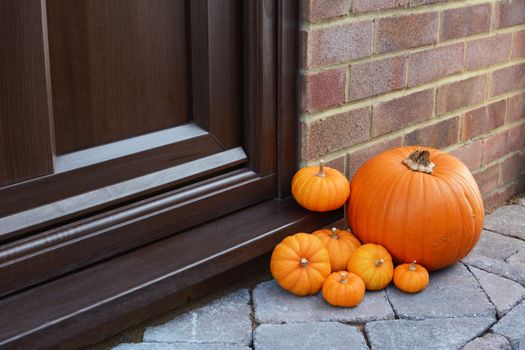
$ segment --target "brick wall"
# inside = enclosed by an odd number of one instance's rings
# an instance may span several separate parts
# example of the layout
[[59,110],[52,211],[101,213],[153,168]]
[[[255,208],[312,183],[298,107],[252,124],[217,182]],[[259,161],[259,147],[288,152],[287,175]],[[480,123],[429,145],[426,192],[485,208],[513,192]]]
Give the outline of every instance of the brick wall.
[[366,159],[389,148],[417,144],[436,147],[452,153],[466,163],[478,182],[488,208],[494,207],[525,188],[525,0],[315,0],[302,0],[301,45],[301,164],[312,164],[322,158],[351,177]]

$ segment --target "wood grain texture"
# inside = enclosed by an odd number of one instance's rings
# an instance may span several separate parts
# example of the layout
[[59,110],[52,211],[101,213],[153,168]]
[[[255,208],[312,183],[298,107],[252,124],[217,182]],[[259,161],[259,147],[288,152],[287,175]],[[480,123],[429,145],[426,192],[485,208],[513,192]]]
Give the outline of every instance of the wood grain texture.
[[50,56],[57,154],[62,154],[174,126],[189,121],[189,47],[187,37],[186,1],[182,0],[47,0]]
[[50,106],[48,102],[48,94],[46,76],[44,29],[41,0],[1,0],[0,5],[0,186],[51,173],[53,169],[53,151],[50,133]]
[[242,32],[241,21],[242,13],[240,0],[191,0],[190,4],[191,32],[192,78],[192,91],[193,121],[208,131],[226,148],[231,148],[242,144],[242,88],[241,84],[242,62]]
[[[248,261],[269,251],[286,236],[300,230],[313,230],[334,221],[340,217],[343,212],[310,213],[298,207],[292,199],[281,202],[270,200],[237,212],[223,219],[215,220],[183,233],[152,244],[10,297],[0,301],[0,330],[0,348],[13,349],[50,348],[73,339],[69,346],[78,347],[98,340],[110,334],[100,325],[119,319],[119,327],[111,328],[112,333],[128,327],[140,320],[130,316],[139,309],[147,313],[141,315],[142,319],[154,316],[154,312],[160,312],[163,308],[146,308],[184,289]],[[98,326],[99,331],[88,338],[78,336]]]

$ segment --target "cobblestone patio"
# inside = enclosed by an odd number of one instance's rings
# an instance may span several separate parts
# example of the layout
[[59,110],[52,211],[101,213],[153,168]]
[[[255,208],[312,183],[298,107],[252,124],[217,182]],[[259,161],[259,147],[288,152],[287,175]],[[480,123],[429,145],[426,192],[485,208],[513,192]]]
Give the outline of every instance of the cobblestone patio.
[[441,271],[431,274],[430,286],[420,294],[410,295],[401,292],[391,285],[384,291],[366,293],[364,301],[356,308],[335,308],[326,304],[320,295],[300,298],[284,292],[273,280],[260,282],[252,288],[240,288],[177,315],[159,324],[145,328],[139,343],[124,343],[112,348],[116,350],[160,350],[171,349],[206,350],[269,349],[403,349],[525,349],[525,198],[503,207],[486,217],[484,230],[479,243],[470,255],[461,262]]

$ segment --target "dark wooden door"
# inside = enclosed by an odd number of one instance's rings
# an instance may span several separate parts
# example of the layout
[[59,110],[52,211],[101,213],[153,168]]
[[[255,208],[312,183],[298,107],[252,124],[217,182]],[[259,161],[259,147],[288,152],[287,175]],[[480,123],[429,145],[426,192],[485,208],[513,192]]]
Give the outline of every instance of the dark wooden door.
[[[268,35],[277,24],[274,17],[258,15],[259,4],[234,0],[3,0],[0,5],[0,199],[0,296],[137,247],[277,195],[276,81],[275,38]],[[144,219],[169,207],[170,215],[144,224],[139,231],[125,232],[118,230],[118,222]],[[276,5],[274,1],[265,1],[266,12],[271,14]]]

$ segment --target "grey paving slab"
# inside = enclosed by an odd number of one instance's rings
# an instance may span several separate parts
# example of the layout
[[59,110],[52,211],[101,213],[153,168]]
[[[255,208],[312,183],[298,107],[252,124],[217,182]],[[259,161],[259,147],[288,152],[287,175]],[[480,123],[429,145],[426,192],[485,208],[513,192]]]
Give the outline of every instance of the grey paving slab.
[[498,275],[481,270],[474,267],[470,267],[470,270],[478,280],[481,286],[488,296],[490,301],[495,305],[498,317],[502,317],[504,315],[518,303],[525,298],[525,287],[514,281],[501,277]]
[[517,350],[525,350],[525,301],[523,301],[516,306],[510,311],[494,325],[491,329],[494,332],[502,335],[506,337],[510,342],[512,349]]
[[509,341],[504,337],[498,334],[492,333],[488,333],[483,336],[475,339],[468,343],[462,350],[512,350]]
[[335,322],[313,322],[309,323],[281,324],[282,325],[268,324],[261,325],[256,329],[254,337],[254,349],[257,350],[317,350],[321,349],[340,350],[367,350],[368,348],[363,335],[360,330],[356,327]]
[[484,230],[479,241],[471,253],[461,261],[467,264],[499,275],[518,282],[525,286],[525,264],[521,259],[525,253],[525,242],[521,240],[496,233]]
[[508,205],[496,209],[493,213],[486,216],[484,226],[485,229],[500,233],[506,235],[522,239],[525,239],[525,207],[521,205]]
[[192,311],[178,316],[164,324],[145,329],[143,341],[148,342],[181,342],[202,343],[211,342],[241,344],[247,345],[251,343],[252,329],[250,317],[249,292],[245,289],[241,289],[220,298],[210,303]]
[[261,323],[285,323],[308,322],[331,321],[341,321],[361,323],[373,320],[384,319],[393,319],[394,315],[393,311],[387,299],[384,291],[374,292],[367,292],[362,303],[353,308],[344,308],[332,307],[323,300],[321,293],[313,296],[299,297],[293,295],[280,288],[276,282],[273,280],[259,284],[254,290],[253,297],[256,320]]
[[495,316],[495,309],[474,277],[463,264],[458,263],[448,268],[432,273],[429,286],[421,292],[416,294],[410,294],[400,291],[392,283],[387,289],[388,297],[396,313],[400,318],[407,319],[419,319],[448,317],[485,316],[491,317]]
[[442,319],[410,320],[399,320],[375,321],[366,324],[365,329],[372,349],[377,350],[404,350],[423,349],[427,350],[440,349],[459,349],[474,338],[482,334],[496,320],[489,317],[466,317],[462,318]]
[[236,344],[214,343],[163,343],[145,342],[140,343],[128,343],[120,344],[111,350],[251,350],[249,346]]

